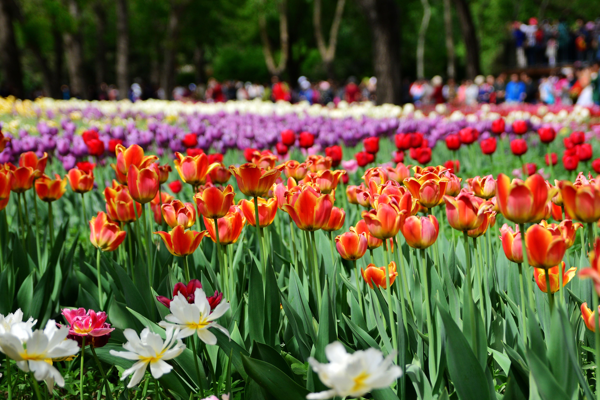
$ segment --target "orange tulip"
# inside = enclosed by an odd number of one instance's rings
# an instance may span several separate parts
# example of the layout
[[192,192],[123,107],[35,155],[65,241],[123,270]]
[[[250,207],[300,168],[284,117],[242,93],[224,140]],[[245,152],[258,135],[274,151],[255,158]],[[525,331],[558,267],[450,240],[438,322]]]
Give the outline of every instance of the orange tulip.
[[226,215],[233,204],[235,195],[233,186],[229,185],[223,189],[212,186],[206,188],[199,193],[195,194],[194,198],[198,209],[198,213],[209,219],[220,218]]
[[[260,228],[266,227],[272,224],[275,218],[277,210],[277,198],[271,198],[267,200],[262,198],[258,198],[258,207]],[[256,226],[255,205],[253,200],[249,200],[241,199],[238,205],[242,211],[247,222],[252,226]]]
[[[368,284],[372,289],[374,284],[383,289],[387,289],[386,267],[377,267],[373,264],[369,264],[365,270],[361,268],[361,271],[363,278]],[[392,261],[388,266],[389,270],[389,275],[390,285],[394,284],[397,274],[397,268],[396,263]]]
[[584,268],[580,270],[579,275],[580,279],[592,279],[596,292],[596,293],[600,295],[600,238],[596,238],[593,249],[588,254],[590,261],[590,267]]
[[160,166],[159,164],[153,163],[148,167],[153,170],[154,170],[157,174],[160,184],[164,183],[168,180],[169,176],[169,175],[172,170],[171,166],[167,165]]
[[589,181],[583,177],[582,183],[577,186],[567,181],[560,181],[559,186],[565,211],[570,217],[584,223],[597,222],[600,218],[600,181]]
[[398,163],[395,168],[390,167],[386,167],[385,170],[389,179],[399,183],[403,183],[405,179],[410,178],[410,172],[409,167],[411,166],[406,166],[402,163]]
[[44,174],[40,178],[35,181],[35,189],[38,196],[42,201],[47,202],[51,202],[55,201],[59,199],[63,196],[66,191],[67,180],[66,177],[61,179],[60,175],[55,174],[55,180],[53,180]]
[[191,185],[194,187],[205,184],[206,176],[214,169],[218,167],[218,163],[209,164],[207,155],[203,153],[193,157],[189,156],[185,156],[178,152],[176,152],[174,161],[176,169],[178,172],[182,181]]
[[357,198],[357,192],[358,186],[352,185],[348,185],[346,188],[346,193],[347,199],[349,204],[354,204],[358,205],[359,204]]
[[129,191],[132,198],[137,202],[143,204],[147,203],[154,199],[159,190],[160,185],[158,175],[155,169],[151,168],[145,168],[139,169],[134,165],[130,165],[127,177]]
[[169,252],[175,256],[184,257],[193,253],[198,247],[205,236],[209,236],[207,230],[200,232],[189,230],[186,231],[182,225],[178,225],[169,232],[160,231],[154,233],[159,235],[163,240]]
[[255,151],[252,158],[251,162],[263,169],[271,169],[275,167],[277,160],[278,162],[278,157],[272,154],[263,154],[258,151]]
[[563,277],[563,287],[574,277],[577,269],[575,266],[566,271],[565,270],[565,263],[561,262],[558,266],[555,266],[546,270],[542,268],[534,268],[534,278],[539,288],[543,293],[547,293],[546,277],[546,273],[550,274],[549,275],[550,281],[550,293],[556,293],[559,289],[559,266],[562,271]]
[[496,182],[491,174],[483,177],[475,176],[477,177],[467,179],[470,188],[475,196],[488,200],[496,195]]
[[104,212],[98,212],[97,216],[93,217],[92,218],[89,223],[90,227],[90,240],[93,246],[103,251],[111,252],[117,249],[119,245],[123,242],[126,236],[126,232],[122,230],[119,225],[110,220]]
[[16,167],[10,164],[6,167],[10,169],[12,175],[12,179],[11,190],[16,193],[22,193],[32,188],[34,183],[35,175],[35,170],[30,167]]
[[0,202],[10,197],[11,187],[12,189],[13,174],[8,170],[0,169]]
[[[597,314],[587,307],[587,303],[585,301],[581,306],[580,308],[581,312],[581,316],[586,326],[590,331],[595,332],[595,328],[597,319]],[[599,305],[598,310],[600,313],[600,307]]]
[[449,196],[455,196],[459,194],[461,190],[461,186],[462,178],[457,177],[454,173],[446,172],[442,175],[449,180],[448,181],[445,194]]
[[432,245],[437,239],[439,232],[439,225],[437,219],[432,215],[425,216],[427,217],[410,216],[405,220],[402,226],[402,232],[408,245],[413,248],[424,249]]
[[126,223],[136,221],[136,211],[137,213],[137,217],[141,218],[143,209],[142,205],[134,201],[129,193],[129,189],[125,186],[119,185],[113,180],[113,186],[105,188],[104,195],[105,197],[107,214],[112,220]]
[[256,165],[251,163],[247,163],[242,165],[238,168],[231,166],[230,169],[236,178],[239,190],[244,194],[251,197],[261,197],[265,196],[280,175],[280,170],[284,167],[282,166],[268,170],[262,169]]
[[94,179],[93,170],[88,173],[84,171],[77,168],[72,168],[67,174],[67,178],[70,186],[72,190],[76,193],[84,193],[88,192],[92,190],[94,186]]
[[363,212],[362,216],[366,223],[371,235],[383,240],[393,237],[400,231],[406,212],[404,211],[400,211],[395,207],[389,204],[379,203],[377,209]]
[[563,219],[563,212],[562,207],[552,202],[551,205],[551,215],[554,220],[558,221],[562,221]]
[[368,250],[373,250],[383,245],[383,240],[377,238],[371,234],[368,228],[367,224],[365,220],[360,220],[357,224],[355,228],[357,234],[364,234],[367,239]]
[[558,224],[549,224],[546,220],[541,221],[540,225],[544,227],[550,231],[554,236],[558,236],[562,237],[565,243],[567,249],[573,246],[576,238],[576,233],[578,229],[583,228],[583,225],[580,223],[573,223],[573,221],[568,219],[562,221]]
[[139,145],[135,144],[132,145],[127,148],[121,144],[117,144],[115,148],[116,160],[117,158],[116,164],[111,164],[111,166],[115,171],[118,182],[122,184],[127,184],[127,175],[129,171],[129,166],[134,165],[139,169],[148,168],[153,163],[159,159],[156,155],[144,156],[144,150]]
[[311,172],[318,172],[318,171],[331,169],[333,161],[331,157],[326,156],[326,157],[318,155],[309,155],[306,160],[306,164],[309,168]]
[[447,171],[448,169],[442,165],[422,167],[417,165],[413,167],[414,175],[415,179],[419,179],[425,175],[432,174],[436,176],[441,177],[443,172]]
[[218,164],[215,168],[210,171],[209,174],[211,181],[216,184],[224,184],[228,182],[232,175],[228,168],[227,168],[222,164]]
[[184,203],[179,200],[175,200],[162,206],[162,211],[165,221],[170,228],[174,228],[179,225],[183,226],[185,230],[192,227],[196,220],[196,212],[193,203]]
[[322,194],[312,187],[304,185],[296,187],[292,192],[288,192],[287,201],[282,207],[282,210],[286,211],[299,228],[303,230],[314,231],[321,229],[329,220],[335,197],[335,191],[330,194]]
[[356,260],[362,258],[368,249],[368,241],[365,233],[361,234],[357,233],[355,228],[351,227],[349,232],[346,232],[341,235],[339,235],[335,238],[336,248],[342,258],[348,260]]
[[486,204],[481,207],[481,211],[483,215],[483,220],[482,224],[478,227],[474,229],[466,231],[469,237],[475,238],[479,237],[485,234],[488,228],[494,226],[495,223],[496,213],[497,212],[493,211],[490,204]]
[[324,170],[314,173],[308,173],[306,180],[311,182],[319,189],[322,194],[328,194],[335,190],[338,184],[341,177],[347,173],[342,170],[330,171],[332,170]]
[[[220,245],[226,245],[234,243],[238,240],[244,227],[246,220],[243,213],[239,207],[234,205],[230,207],[229,212],[223,217],[218,219],[218,224]],[[207,230],[212,240],[216,243],[216,235],[215,231],[214,220],[210,219],[204,218],[204,222]]]
[[497,203],[500,211],[506,219],[515,223],[538,222],[544,218],[548,210],[546,208],[547,203],[554,194],[554,190],[549,190],[544,180],[539,174],[535,174],[529,177],[525,182],[515,179],[511,182],[509,177],[501,173],[497,178],[496,195]]
[[456,198],[449,196],[444,196],[444,200],[446,203],[446,212],[448,221],[451,227],[457,230],[464,231],[474,230],[480,226],[484,220],[484,212],[487,208],[483,206],[483,200],[473,195],[465,190],[462,190]]
[[537,224],[530,227],[525,234],[525,241],[529,265],[533,267],[547,269],[557,265],[561,262],[566,250],[566,245],[561,236],[553,236],[551,231]]
[[290,160],[285,163],[284,173],[288,178],[292,178],[296,181],[302,180],[307,175],[308,171],[308,167],[306,163],[300,163],[294,160]]
[[504,224],[500,230],[501,234],[500,238],[502,243],[503,250],[507,258],[511,261],[518,264],[523,263],[523,257],[521,235],[519,231],[519,227],[517,224],[515,232],[508,224]]
[[[150,202],[150,206],[154,216],[154,220],[158,225],[162,224],[163,220],[161,206],[161,204],[166,204],[170,203],[174,200],[173,196],[169,195],[168,193],[159,191],[156,195],[154,199]],[[161,196],[162,194],[162,200],[160,196]]]
[[371,194],[362,184],[356,188],[356,195],[357,203],[361,206],[367,208],[371,207],[372,199]]
[[345,222],[346,214],[344,210],[333,206],[330,217],[328,221],[321,229],[328,232],[336,231],[342,228]]
[[46,168],[48,156],[46,152],[39,160],[37,156],[34,152],[30,151],[21,154],[19,160],[19,167],[31,167],[34,171],[35,179],[41,177],[44,173]]
[[362,177],[362,178],[368,186],[372,182],[378,185],[382,185],[388,181],[388,176],[387,178],[386,170],[380,167],[373,167],[375,168],[370,168],[366,170]]
[[448,183],[448,178],[440,178],[436,175],[430,172],[423,175],[418,179],[414,178],[409,178],[404,181],[404,183],[414,198],[418,200],[420,205],[426,208],[432,208],[442,203]]
[[7,143],[11,141],[11,138],[7,137],[6,138],[0,130],[0,152],[4,151],[5,148]]

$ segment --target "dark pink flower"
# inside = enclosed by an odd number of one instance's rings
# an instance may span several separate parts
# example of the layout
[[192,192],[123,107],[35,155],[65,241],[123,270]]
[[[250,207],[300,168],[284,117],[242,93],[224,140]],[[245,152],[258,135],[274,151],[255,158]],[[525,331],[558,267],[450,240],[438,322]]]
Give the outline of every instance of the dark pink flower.
[[[174,287],[173,292],[173,298],[181,293],[191,305],[195,300],[195,296],[194,294],[196,289],[201,289],[202,285],[200,281],[196,279],[192,279],[187,285],[181,282],[177,283]],[[223,294],[215,290],[215,294],[207,299],[211,307],[211,312],[222,300]],[[157,300],[162,304],[168,308],[170,308],[170,304],[172,300],[164,296],[157,296]]]
[[92,310],[87,311],[83,308],[77,309],[63,309],[62,313],[69,326],[69,331],[68,338],[76,340],[81,348],[84,337],[86,346],[90,344],[95,348],[103,347],[107,343],[111,333],[114,329],[106,322],[107,316],[105,312],[96,312]]

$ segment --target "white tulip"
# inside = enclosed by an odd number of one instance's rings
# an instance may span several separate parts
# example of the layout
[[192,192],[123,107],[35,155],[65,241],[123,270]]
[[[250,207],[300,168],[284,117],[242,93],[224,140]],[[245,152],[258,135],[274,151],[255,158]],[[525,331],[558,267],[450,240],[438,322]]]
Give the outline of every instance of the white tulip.
[[[18,309],[15,313],[11,313],[5,316],[0,313],[0,334],[8,333],[11,332],[13,326],[21,324],[25,324],[25,329],[16,329],[14,333],[17,335],[21,335],[19,338],[22,342],[27,339],[26,334],[24,337],[23,333],[32,330],[33,326],[38,322],[30,317],[27,321],[23,322],[23,313],[21,309]],[[1,352],[1,345],[0,350]]]
[[336,396],[343,397],[349,396],[354,397],[360,397],[372,390],[389,387],[394,381],[402,375],[402,371],[400,367],[392,364],[395,354],[391,354],[384,358],[382,352],[373,348],[363,351],[357,351],[352,354],[347,353],[345,347],[339,342],[334,342],[325,347],[325,352],[329,363],[325,364],[319,363],[313,357],[309,358],[309,362],[314,371],[318,374],[321,381],[324,385],[330,388],[330,390],[307,395],[307,399],[328,399]]
[[171,313],[165,317],[166,321],[162,321],[158,324],[163,327],[174,327],[180,329],[176,337],[180,339],[188,337],[196,333],[201,340],[207,344],[214,346],[217,342],[216,336],[208,330],[211,328],[216,328],[220,330],[228,336],[229,332],[223,327],[214,321],[222,316],[230,307],[229,303],[222,301],[211,313],[211,308],[205,293],[202,289],[198,288],[194,292],[195,300],[191,305],[184,296],[180,293],[171,301],[170,308]]
[[25,372],[32,372],[36,380],[46,382],[51,393],[55,382],[62,388],[65,383],[63,377],[53,365],[53,361],[70,357],[78,353],[80,349],[76,341],[66,338],[70,330],[66,327],[58,327],[54,320],[49,320],[44,330],[32,331],[29,322],[17,322],[11,326],[10,332],[0,334],[0,347],[7,357],[15,360],[18,368]]
[[148,327],[141,331],[139,338],[135,331],[131,329],[125,329],[123,333],[128,342],[122,345],[126,352],[111,350],[110,354],[114,356],[137,361],[133,366],[123,372],[121,380],[125,380],[129,375],[133,374],[127,387],[131,388],[139,384],[145,373],[148,366],[153,377],[158,379],[172,370],[172,366],[165,362],[165,360],[170,360],[175,358],[181,354],[186,347],[181,340],[176,338],[176,331],[172,328],[166,329],[166,337],[164,341],[159,334],[151,332]]

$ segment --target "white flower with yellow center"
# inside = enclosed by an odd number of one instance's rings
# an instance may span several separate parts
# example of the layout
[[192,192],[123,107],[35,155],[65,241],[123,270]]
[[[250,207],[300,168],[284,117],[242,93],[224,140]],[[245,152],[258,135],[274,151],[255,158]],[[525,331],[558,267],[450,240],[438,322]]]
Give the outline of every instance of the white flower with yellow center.
[[121,380],[125,380],[129,375],[133,374],[127,387],[131,388],[139,384],[145,373],[148,366],[153,377],[158,379],[172,370],[172,366],[165,362],[165,360],[170,360],[175,358],[181,354],[186,347],[181,340],[176,339],[176,331],[172,328],[166,329],[166,336],[164,342],[159,334],[151,332],[148,327],[141,331],[139,338],[135,331],[131,329],[125,329],[123,333],[128,342],[122,345],[126,352],[111,350],[110,354],[114,356],[137,361],[133,366],[123,372]]
[[325,352],[329,363],[325,364],[319,363],[313,357],[309,358],[309,363],[324,385],[330,388],[330,390],[307,395],[307,399],[328,399],[336,396],[343,397],[360,397],[373,390],[388,387],[403,374],[401,368],[393,364],[394,353],[385,358],[379,350],[372,348],[365,351],[357,351],[352,354],[347,353],[343,345],[339,342],[334,342],[325,347]]
[[197,288],[194,294],[195,298],[193,303],[188,303],[187,299],[180,293],[171,301],[170,306],[171,313],[165,317],[166,321],[162,321],[158,324],[163,327],[175,327],[180,330],[176,337],[180,339],[188,337],[196,333],[201,340],[207,344],[214,346],[217,342],[216,336],[208,330],[210,328],[216,328],[220,330],[229,337],[229,332],[223,327],[214,321],[220,317],[229,309],[230,304],[223,300],[211,313],[211,307],[207,299],[205,292],[201,289]]
[[[8,333],[11,332],[12,327],[20,324],[24,324],[24,329],[19,329],[15,330],[14,334],[20,335],[19,339],[22,341],[26,340],[28,337],[26,333],[32,330],[33,326],[38,322],[30,317],[27,321],[23,322],[23,313],[20,308],[15,313],[11,313],[5,316],[0,313],[0,334]],[[0,347],[0,351],[2,351],[1,346]]]
[[69,331],[66,327],[57,327],[55,320],[49,320],[44,330],[32,331],[29,322],[17,322],[10,327],[10,331],[0,334],[0,347],[7,357],[15,360],[18,368],[25,372],[32,372],[36,380],[45,381],[51,393],[55,381],[62,388],[65,383],[61,374],[53,365],[53,361],[63,359],[77,354],[80,350],[76,341],[67,338]]

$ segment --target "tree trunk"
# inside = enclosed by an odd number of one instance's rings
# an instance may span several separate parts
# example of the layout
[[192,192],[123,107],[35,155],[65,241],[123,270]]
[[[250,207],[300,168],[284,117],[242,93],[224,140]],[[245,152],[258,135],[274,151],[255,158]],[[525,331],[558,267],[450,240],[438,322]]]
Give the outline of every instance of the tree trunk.
[[178,38],[180,31],[180,19],[182,14],[187,6],[188,2],[171,1],[171,8],[167,25],[167,31],[164,49],[163,68],[161,79],[161,86],[165,93],[166,98],[168,99],[172,98],[172,94],[175,84],[175,61]]
[[129,49],[128,15],[128,0],[117,0],[116,3],[117,25],[116,64],[116,72],[117,84],[119,91],[119,98],[124,99],[128,98],[129,86],[128,65]]
[[279,62],[276,66],[267,32],[266,19],[264,11],[259,14],[259,25],[264,57],[268,71],[271,75],[280,76],[285,69],[289,52],[289,38],[288,31],[287,8],[287,0],[281,0],[278,5],[278,11],[280,22],[280,32],[281,54]]
[[71,97],[79,97],[84,99],[88,98],[86,81],[83,72],[83,53],[80,13],[79,7],[76,0],[66,0],[69,13],[73,22],[70,30],[65,31],[63,35],[66,53],[67,67],[70,79],[70,89]]
[[13,23],[16,18],[14,14],[14,9],[11,5],[9,0],[0,0],[0,62],[2,66],[3,77],[10,94],[18,98],[24,98],[23,76],[20,52],[16,42],[14,26]]
[[96,16],[96,21],[97,25],[96,30],[96,49],[95,72],[95,78],[96,86],[98,87],[103,83],[105,83],[106,77],[106,44],[105,35],[107,24],[107,18],[104,5],[98,0],[94,5],[94,9]]
[[200,84],[205,82],[205,76],[204,72],[205,64],[205,58],[203,46],[198,42],[195,47],[193,56],[195,68],[195,76],[196,84]]
[[423,16],[420,29],[418,33],[417,54],[417,78],[423,79],[425,75],[424,70],[424,62],[425,40],[426,31],[427,31],[431,15],[431,8],[429,4],[428,0],[421,0],[423,7]]
[[52,29],[53,38],[54,52],[54,65],[52,89],[53,90],[52,95],[55,98],[62,98],[61,88],[62,82],[63,60],[63,55],[64,49],[62,36],[60,32],[55,25]]
[[468,78],[472,79],[480,73],[479,45],[476,31],[469,6],[468,0],[454,0],[456,10],[459,18],[461,30],[466,49],[466,73]]
[[443,0],[444,10],[445,39],[445,42],[447,54],[447,79],[455,79],[456,72],[455,71],[455,51],[453,37],[452,15],[451,11],[450,0]]
[[337,38],[345,4],[345,0],[337,0],[336,8],[333,21],[330,29],[329,42],[326,46],[325,40],[322,34],[322,18],[321,16],[322,0],[315,0],[314,3],[313,22],[318,49],[324,64],[329,79],[334,79],[333,62],[335,58],[335,54],[337,43]]
[[399,24],[399,14],[395,0],[356,0],[364,12],[370,27],[372,36],[373,61],[375,73],[377,80],[377,86],[376,95],[378,104],[389,103],[400,104],[402,96],[402,89],[400,63],[400,36],[398,28]]

